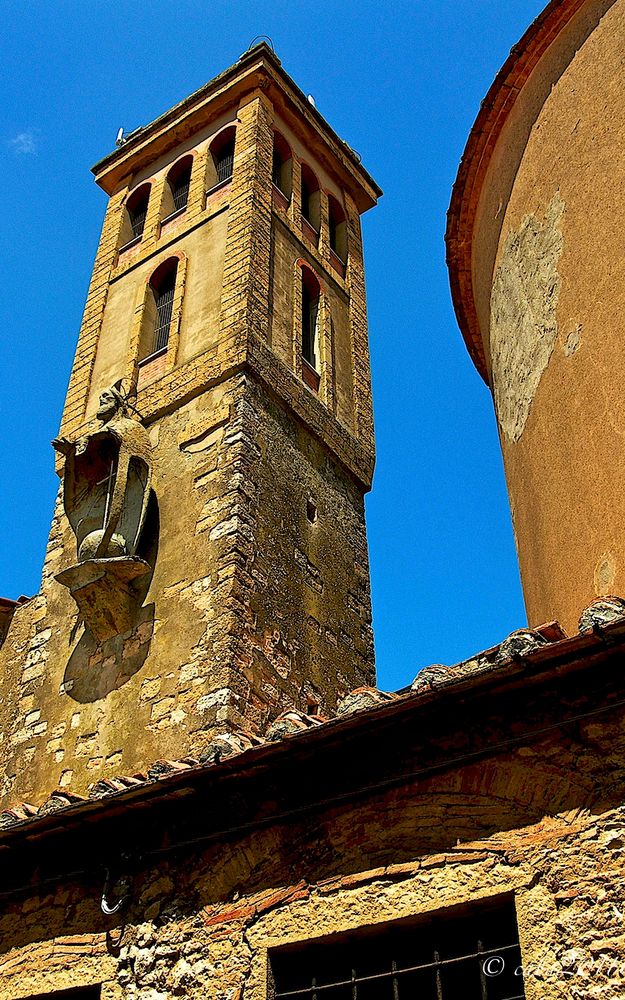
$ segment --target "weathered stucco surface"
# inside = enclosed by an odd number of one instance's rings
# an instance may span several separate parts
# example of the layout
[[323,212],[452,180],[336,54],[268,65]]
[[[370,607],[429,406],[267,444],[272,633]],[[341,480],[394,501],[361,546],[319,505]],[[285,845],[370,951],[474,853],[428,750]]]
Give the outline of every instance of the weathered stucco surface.
[[[560,36],[549,36],[549,49],[522,87],[495,150],[482,189],[472,260],[473,281],[479,280],[480,318],[487,354],[492,354],[492,380],[506,475],[512,507],[528,622],[533,626],[555,618],[572,633],[581,612],[598,594],[625,592],[625,553],[622,526],[625,520],[624,388],[625,346],[621,322],[625,304],[625,234],[620,207],[625,201],[625,173],[619,151],[625,142],[625,66],[622,55],[625,44],[625,3],[587,0]],[[490,313],[484,314],[483,301],[490,302]],[[511,183],[501,188],[504,175]],[[519,72],[525,63],[519,53]]]
[[509,441],[516,442],[523,433],[536,391],[556,343],[558,332],[556,313],[560,288],[558,265],[563,246],[562,219],[566,207],[557,192],[547,207],[542,221],[532,214],[525,217],[519,229],[509,234],[493,281],[491,304],[491,348],[493,387],[496,410],[501,430]]

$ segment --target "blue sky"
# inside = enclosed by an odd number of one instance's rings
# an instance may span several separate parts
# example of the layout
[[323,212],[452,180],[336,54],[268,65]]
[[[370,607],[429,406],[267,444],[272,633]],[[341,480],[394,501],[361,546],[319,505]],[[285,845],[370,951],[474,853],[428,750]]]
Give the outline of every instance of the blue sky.
[[459,159],[480,102],[508,52],[543,6],[542,0],[401,0],[392,4],[292,0],[265,5],[248,1],[214,4],[183,0],[174,6],[161,0],[45,0],[4,1],[0,55],[4,71],[0,142],[4,194],[0,225],[3,277],[0,301],[0,422],[0,596],[36,593],[57,484],[49,441],[56,433],[106,200],[90,176],[89,167],[113,147],[116,131],[145,124],[234,62],[258,33],[269,35],[285,67],[337,131],[357,151],[386,194],[364,221],[378,457],[374,490],[367,500],[379,684],[389,689],[409,683],[421,667],[434,662],[452,663],[496,642],[525,621],[501,461],[490,395],[470,362],[454,319],[444,259],[445,216]]

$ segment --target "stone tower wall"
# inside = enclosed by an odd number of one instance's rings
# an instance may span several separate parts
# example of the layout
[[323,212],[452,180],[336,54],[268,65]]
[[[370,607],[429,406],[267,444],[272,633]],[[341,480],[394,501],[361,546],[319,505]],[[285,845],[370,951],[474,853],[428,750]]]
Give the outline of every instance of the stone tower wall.
[[[17,610],[0,653],[0,759],[6,799],[43,800],[56,785],[83,792],[100,776],[148,769],[157,759],[199,754],[213,735],[240,727],[259,732],[286,707],[330,713],[347,690],[374,682],[370,589],[363,499],[374,465],[362,250],[358,212],[353,194],[331,179],[331,158],[317,135],[307,154],[322,182],[343,197],[350,234],[348,265],[341,269],[332,263],[328,239],[328,192],[322,191],[322,225],[317,247],[306,243],[300,212],[299,165],[303,148],[263,91],[252,88],[214,115],[208,110],[201,128],[120,182],[109,201],[63,416],[61,434],[73,440],[100,428],[95,418],[100,393],[118,380],[139,385],[135,401],[152,446],[153,490],[140,554],[153,568],[138,584],[142,604],[130,630],[99,642],[84,624],[71,594],[55,577],[76,563],[76,541],[59,495],[39,594]],[[179,264],[167,351],[142,365],[139,346],[145,321],[147,283],[157,267],[175,253]],[[321,367],[318,393],[303,383],[297,298],[304,258],[324,288],[320,311]],[[294,195],[287,210],[271,179],[274,129],[279,125],[293,144]],[[168,170],[182,155],[193,155],[188,207],[181,215],[163,223]],[[236,126],[233,179],[206,192],[213,136]],[[143,235],[125,248],[125,204],[130,194],[148,182],[152,190]],[[272,336],[279,315],[281,336]]]

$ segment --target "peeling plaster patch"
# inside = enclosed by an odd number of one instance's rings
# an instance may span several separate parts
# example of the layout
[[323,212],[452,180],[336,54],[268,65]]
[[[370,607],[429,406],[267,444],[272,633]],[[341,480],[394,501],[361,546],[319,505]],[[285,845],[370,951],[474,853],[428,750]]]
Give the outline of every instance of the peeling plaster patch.
[[564,243],[560,225],[565,206],[558,191],[548,207],[542,222],[533,215],[526,216],[518,231],[508,234],[501,261],[495,275],[491,298],[491,350],[495,404],[501,429],[509,442],[516,442],[521,437],[529,415],[533,399],[556,342],[557,330],[556,310],[560,288],[560,279],[557,267]]
[[581,344],[581,337],[582,325],[580,322],[574,330],[569,333],[564,342],[563,349],[565,356],[569,357],[577,351]]
[[614,558],[611,553],[606,553],[600,557],[596,566],[594,576],[595,590],[598,595],[604,596],[610,594],[614,581],[616,573],[616,566]]

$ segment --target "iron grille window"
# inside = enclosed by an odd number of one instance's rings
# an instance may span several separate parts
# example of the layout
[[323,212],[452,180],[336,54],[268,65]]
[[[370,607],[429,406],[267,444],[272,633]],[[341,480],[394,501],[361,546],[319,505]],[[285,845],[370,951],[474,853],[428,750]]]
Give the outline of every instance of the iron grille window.
[[233,172],[234,150],[234,142],[230,142],[219,151],[216,157],[216,166],[218,182],[220,183],[231,178]]
[[492,904],[447,911],[426,922],[400,922],[342,937],[338,940],[325,938],[301,948],[277,949],[270,957],[270,997],[274,1000],[525,1000],[518,935],[513,900],[507,897]]
[[151,353],[155,353],[163,349],[167,346],[172,318],[176,276],[176,270],[172,269],[163,279],[155,293],[156,319],[153,345]]
[[144,228],[147,214],[148,202],[148,196],[142,198],[134,205],[129,210],[129,214],[133,238],[137,238],[143,235]]
[[171,185],[171,189],[174,206],[174,211],[178,211],[186,208],[188,201],[190,182],[190,169],[184,171],[181,175],[174,180]]

